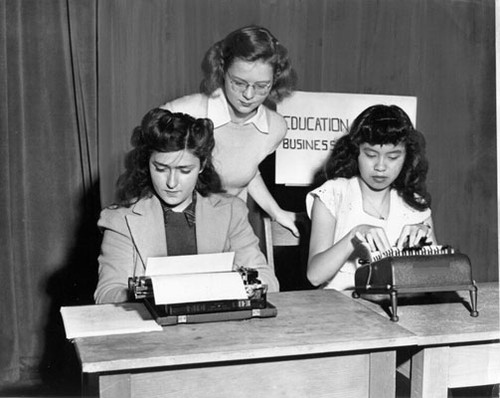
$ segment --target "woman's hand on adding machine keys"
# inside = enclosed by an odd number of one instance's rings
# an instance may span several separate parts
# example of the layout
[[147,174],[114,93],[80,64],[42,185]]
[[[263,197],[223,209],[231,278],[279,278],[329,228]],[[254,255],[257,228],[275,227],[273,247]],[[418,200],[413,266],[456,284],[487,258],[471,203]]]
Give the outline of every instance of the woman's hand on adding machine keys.
[[431,230],[431,226],[426,223],[421,223],[419,224],[405,225],[402,229],[400,236],[397,241],[396,245],[398,249],[418,247],[425,245],[428,240],[429,235]]
[[367,244],[372,252],[378,251],[380,252],[384,252],[391,249],[391,246],[389,242],[385,232],[383,228],[378,227],[370,225],[359,225],[353,229],[355,240],[356,238],[359,242]]

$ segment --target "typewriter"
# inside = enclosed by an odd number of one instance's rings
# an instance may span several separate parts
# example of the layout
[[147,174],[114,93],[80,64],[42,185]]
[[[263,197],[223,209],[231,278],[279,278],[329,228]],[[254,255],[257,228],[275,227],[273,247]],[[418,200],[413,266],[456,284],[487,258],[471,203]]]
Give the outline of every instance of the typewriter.
[[[272,317],[277,315],[277,308],[267,301],[267,285],[262,283],[258,278],[258,271],[250,268],[241,268],[236,272],[240,275],[246,294],[246,298],[240,298],[166,304],[156,304],[152,277],[146,276],[130,277],[128,281],[129,293],[132,299],[143,301],[146,306],[158,324],[165,326],[183,323],[197,323],[254,318],[258,317]],[[191,288],[187,285],[186,289]]]
[[418,248],[394,249],[381,253],[375,253],[370,260],[360,260],[361,266],[355,271],[355,288],[352,294],[353,298],[359,298],[361,294],[386,294],[390,297],[391,315],[391,320],[396,322],[400,319],[397,314],[398,294],[411,293],[456,291],[461,290],[468,290],[470,294],[471,307],[470,316],[478,317],[477,304],[477,287],[472,277],[471,264],[467,255],[457,252],[449,246],[436,246],[423,246]]

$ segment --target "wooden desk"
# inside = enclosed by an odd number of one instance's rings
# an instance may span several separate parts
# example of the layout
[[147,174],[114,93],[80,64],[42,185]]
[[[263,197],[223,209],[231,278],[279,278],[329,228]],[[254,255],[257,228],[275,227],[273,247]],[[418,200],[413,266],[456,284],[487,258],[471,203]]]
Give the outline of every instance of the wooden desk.
[[[469,310],[470,297],[467,291],[452,293],[436,293],[431,296],[436,299],[424,304],[415,304],[415,298],[409,299],[398,307],[399,320],[398,324],[418,336],[418,348],[411,357],[411,398],[423,397],[446,398],[448,388],[453,388],[500,383],[500,356],[499,293],[498,282],[478,284],[478,305],[479,317],[470,317]],[[379,305],[362,299],[363,304],[389,319],[389,317]]]
[[312,290],[269,294],[269,301],[278,307],[278,317],[272,318],[167,327],[161,332],[79,338],[74,340],[84,375],[98,376],[100,397],[129,397],[133,396],[164,397],[253,397],[258,396],[275,397],[306,396],[323,397],[367,397],[378,398],[395,396],[395,348],[416,344],[416,337],[398,325],[375,313],[358,302],[336,291]]

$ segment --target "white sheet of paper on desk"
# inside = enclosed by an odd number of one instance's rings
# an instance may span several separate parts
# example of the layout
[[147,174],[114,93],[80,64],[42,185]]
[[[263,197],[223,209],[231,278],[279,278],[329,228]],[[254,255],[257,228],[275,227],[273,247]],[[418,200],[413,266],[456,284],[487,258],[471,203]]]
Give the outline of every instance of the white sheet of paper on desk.
[[180,274],[176,275],[159,275],[151,277],[156,304],[170,304],[196,302],[220,300],[248,299],[242,279],[238,272],[217,272],[213,273]]
[[123,304],[109,304],[61,307],[60,311],[62,316],[67,339],[83,337],[106,335],[143,332],[154,331],[161,331],[163,328],[154,321],[151,316],[142,303],[125,303]]
[[156,257],[150,257],[147,259],[145,275],[150,276],[160,275],[183,274],[203,273],[212,272],[226,272],[232,270],[234,259],[234,252],[227,252],[223,253],[203,254],[178,256]]

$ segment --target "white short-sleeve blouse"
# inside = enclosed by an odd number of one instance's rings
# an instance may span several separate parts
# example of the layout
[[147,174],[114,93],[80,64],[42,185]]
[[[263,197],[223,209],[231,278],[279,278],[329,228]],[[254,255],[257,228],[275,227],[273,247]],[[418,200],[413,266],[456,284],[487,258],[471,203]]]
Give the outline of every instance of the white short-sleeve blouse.
[[[349,179],[341,178],[330,180],[306,195],[306,209],[310,218],[313,203],[315,198],[321,200],[336,220],[336,224],[334,236],[334,244],[342,238],[353,228],[358,225],[367,224],[384,228],[391,245],[395,245],[403,227],[410,224],[418,224],[428,219],[431,215],[431,209],[419,211],[409,206],[399,195],[396,190],[391,189],[390,196],[390,209],[387,219],[381,219],[366,213],[363,209],[362,195],[358,176]],[[354,287],[354,275],[361,253],[358,251],[353,254],[332,279],[324,284],[323,288],[332,288],[338,290],[346,290]]]

